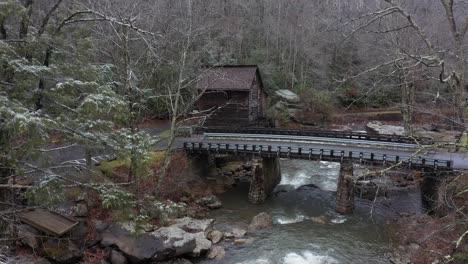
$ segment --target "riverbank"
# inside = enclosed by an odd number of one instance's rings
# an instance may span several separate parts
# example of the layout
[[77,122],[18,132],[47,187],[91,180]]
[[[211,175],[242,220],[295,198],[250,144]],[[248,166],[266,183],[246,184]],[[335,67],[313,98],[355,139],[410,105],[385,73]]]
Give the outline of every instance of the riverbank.
[[404,215],[395,223],[389,229],[394,231],[392,238],[397,245],[400,253],[406,255],[414,264],[433,263],[449,263],[460,264],[468,262],[468,240],[466,236],[468,229],[468,174],[459,173],[442,182],[439,186],[437,199],[434,202],[435,206],[433,211],[429,214],[417,215]]

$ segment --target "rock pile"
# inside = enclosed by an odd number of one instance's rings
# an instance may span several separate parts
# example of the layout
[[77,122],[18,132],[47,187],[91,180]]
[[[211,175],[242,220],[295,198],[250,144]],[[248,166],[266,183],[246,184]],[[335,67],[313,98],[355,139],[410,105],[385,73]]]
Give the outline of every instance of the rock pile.
[[152,232],[145,232],[136,236],[130,225],[112,224],[100,232],[102,237],[100,244],[102,248],[116,248],[121,255],[131,263],[140,263],[152,261],[161,261],[183,256],[199,256],[203,253],[207,252],[212,246],[212,242],[207,239],[207,235],[211,229],[213,219],[203,220],[198,220],[186,217],[181,219],[177,219],[173,225],[166,227],[161,227]]
[[228,187],[236,184],[242,182],[249,182],[252,175],[253,163],[256,161],[245,161],[247,162],[239,161],[231,161],[233,162],[228,162],[217,165],[216,174],[216,180],[222,179],[224,185]]
[[405,131],[403,127],[401,126],[389,125],[385,125],[378,121],[373,121],[366,124],[366,132],[370,134],[383,134],[394,135],[398,135],[402,136],[405,135]]
[[[88,241],[85,247],[104,250],[107,261],[102,263],[120,264],[133,263],[151,263],[170,260],[168,263],[191,263],[187,260],[178,258],[185,257],[197,257],[208,252],[208,257],[219,260],[225,256],[224,248],[212,245],[220,242],[224,237],[224,233],[212,229],[213,219],[198,220],[186,217],[174,220],[171,226],[157,228],[153,231],[140,233],[136,233],[136,227],[134,223],[107,223],[95,220],[93,224],[96,238],[92,241]],[[46,258],[55,263],[80,263],[83,258],[83,253],[85,246],[81,248],[72,239],[64,241],[57,239],[43,239],[37,230],[24,224],[20,231],[23,236],[23,243],[35,249],[42,249]]]

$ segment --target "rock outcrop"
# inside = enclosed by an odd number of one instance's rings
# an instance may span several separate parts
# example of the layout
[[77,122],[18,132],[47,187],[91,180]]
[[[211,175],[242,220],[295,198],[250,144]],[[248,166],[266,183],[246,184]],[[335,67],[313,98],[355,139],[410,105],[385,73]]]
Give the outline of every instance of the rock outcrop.
[[81,260],[83,256],[83,254],[73,242],[69,241],[61,241],[58,239],[48,239],[43,244],[44,253],[47,258],[55,263],[66,264],[71,263],[75,263]]
[[[213,219],[198,220],[186,217],[180,219],[176,219],[171,226],[161,227],[152,226],[149,228],[137,229],[133,222],[121,223],[108,223],[96,220],[93,223],[95,234],[93,239],[85,242],[83,235],[88,230],[85,222],[81,222],[69,235],[69,239],[42,238],[40,232],[27,225],[20,225],[18,229],[22,239],[22,243],[34,249],[43,252],[45,257],[54,263],[73,264],[83,261],[83,248],[102,248],[109,253],[108,258],[101,263],[121,264],[134,263],[157,263],[170,260],[166,263],[191,263],[184,260],[174,260],[184,256],[197,257],[209,251],[214,243],[218,243],[223,239],[224,233],[212,230]],[[214,259],[222,258],[222,251],[216,248]],[[142,233],[135,232],[140,229]]]
[[277,90],[275,93],[275,95],[279,97],[281,101],[284,101],[288,103],[295,104],[299,103],[300,101],[300,99],[298,95],[291,91],[286,89],[281,89],[283,90]]
[[[128,230],[117,224],[111,224],[102,234],[101,247],[114,247],[119,249],[128,259],[132,263],[148,262],[154,259],[162,260],[176,255],[176,245],[170,245],[166,244],[158,237],[154,235],[145,233],[137,236]],[[195,244],[193,240],[192,251],[195,247]]]
[[300,104],[300,99],[298,95],[293,92],[289,90],[283,89],[284,90],[279,90],[275,92],[275,94],[279,100],[278,101],[274,106],[274,110],[279,112],[280,113],[286,113],[291,120],[296,120],[297,122],[297,114],[301,111],[302,107]]
[[211,229],[213,219],[202,220],[198,220],[187,217],[183,218],[177,219],[173,225],[166,227],[161,227],[153,231],[137,235],[132,232],[132,224],[111,224],[107,227],[101,226],[102,239],[100,243],[102,247],[113,247],[118,249],[127,260],[132,263],[139,263],[165,260],[186,255],[199,256],[211,248],[212,242],[205,237]]
[[178,227],[189,233],[207,232],[211,231],[211,228],[214,220],[212,219],[207,219],[201,220],[195,219],[188,217],[183,217],[185,218],[176,219],[173,225],[170,226]]
[[110,263],[113,264],[127,264],[128,262],[127,260],[122,254],[115,250],[112,250],[110,256]]
[[163,244],[163,248],[162,252],[171,252],[171,254],[165,257],[161,257],[157,256],[157,251],[156,254],[155,259],[159,259],[159,260],[183,255],[191,253],[195,250],[197,246],[196,241],[194,234],[189,233],[185,231],[180,228],[174,226],[162,227],[155,231],[150,234]]

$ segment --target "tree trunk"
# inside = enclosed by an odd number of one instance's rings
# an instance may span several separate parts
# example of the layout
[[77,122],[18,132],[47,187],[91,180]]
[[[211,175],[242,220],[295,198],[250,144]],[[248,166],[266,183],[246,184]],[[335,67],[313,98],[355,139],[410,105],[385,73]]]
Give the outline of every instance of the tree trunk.
[[32,10],[33,0],[26,0],[24,7],[27,11],[25,15],[23,15],[23,16],[20,23],[19,34],[19,38],[22,39],[26,37],[27,36],[31,18]]
[[0,39],[5,39],[3,40],[7,39],[7,32],[5,26],[5,19],[4,17],[0,17]]
[[465,78],[464,74],[466,69],[464,52],[461,43],[456,47],[462,51],[458,52],[459,61],[456,66],[456,70],[454,70],[452,74],[453,76],[451,80],[455,98],[455,105],[458,113],[458,117],[460,124],[456,127],[461,128],[466,130],[467,126],[466,122],[468,117],[468,88],[465,83]]
[[[43,98],[43,94],[45,87],[45,82],[43,78],[40,78],[38,86],[37,97],[35,104],[36,108],[36,112],[37,111],[43,108],[42,100]],[[46,52],[43,64],[44,66],[49,67],[50,63],[50,58],[52,54],[52,51],[53,49],[51,45],[49,45],[46,51]]]
[[405,131],[405,135],[408,136],[413,136],[413,124],[414,102],[414,84],[403,83],[399,86],[401,86],[402,106],[402,111],[403,123]]
[[87,169],[86,174],[88,175],[89,179],[91,178],[92,164],[93,166],[92,159],[92,153],[91,149],[87,146],[85,149],[85,152],[86,168]]

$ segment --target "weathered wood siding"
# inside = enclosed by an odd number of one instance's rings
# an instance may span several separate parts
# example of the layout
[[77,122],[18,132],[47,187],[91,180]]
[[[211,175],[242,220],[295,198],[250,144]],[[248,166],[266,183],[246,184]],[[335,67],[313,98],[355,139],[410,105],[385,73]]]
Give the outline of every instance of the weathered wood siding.
[[204,126],[219,126],[223,125],[234,126],[250,126],[258,124],[259,119],[265,118],[266,104],[266,93],[264,92],[262,80],[257,66],[246,65],[244,66],[222,66],[205,69],[200,80],[197,85],[198,89],[205,92],[197,102],[198,110],[205,112],[208,110],[213,110],[210,116]]
[[249,103],[249,121],[255,121],[258,119],[259,115],[260,104],[258,103],[260,102],[259,93],[260,90],[257,76],[256,75],[252,83],[252,85],[250,90]]
[[264,118],[266,114],[266,94],[262,85],[258,70],[257,70],[256,74],[251,86],[249,100],[249,121],[255,121],[261,118]]
[[205,126],[232,126],[249,124],[249,111],[248,104],[249,92],[243,91],[226,91],[224,92],[207,92],[202,96],[198,102],[198,107],[200,111],[204,111],[212,109],[212,113],[205,123]]

